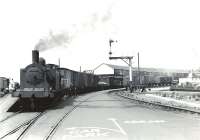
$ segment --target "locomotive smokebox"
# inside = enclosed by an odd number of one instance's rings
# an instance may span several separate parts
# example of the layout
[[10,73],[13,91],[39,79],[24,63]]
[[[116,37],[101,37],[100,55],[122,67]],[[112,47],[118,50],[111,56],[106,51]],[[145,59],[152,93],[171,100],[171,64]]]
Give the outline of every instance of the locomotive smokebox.
[[39,51],[37,50],[32,50],[32,63],[34,64],[35,63],[39,63]]

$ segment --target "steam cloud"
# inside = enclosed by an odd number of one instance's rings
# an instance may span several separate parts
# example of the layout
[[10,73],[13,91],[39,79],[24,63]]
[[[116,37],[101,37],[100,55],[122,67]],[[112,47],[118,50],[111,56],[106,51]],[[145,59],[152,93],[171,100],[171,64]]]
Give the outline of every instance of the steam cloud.
[[53,34],[52,30],[51,32],[50,30],[49,36],[45,38],[39,40],[39,41],[35,47],[35,50],[44,51],[55,47],[62,46],[67,46],[67,44],[69,44],[71,40],[71,37],[65,32],[60,33],[56,34]]
[[86,20],[86,21],[74,24],[72,24],[72,27],[73,29],[68,30],[64,32],[56,34],[51,31],[50,32],[48,36],[39,40],[35,47],[35,50],[44,51],[52,48],[59,47],[65,47],[69,46],[69,45],[73,39],[80,35],[81,32],[86,31],[92,31],[92,32],[97,29],[98,29],[98,27],[105,23],[108,23],[112,17],[112,12],[111,12],[113,5],[113,3],[108,6],[108,8],[103,12],[97,11],[91,14]]

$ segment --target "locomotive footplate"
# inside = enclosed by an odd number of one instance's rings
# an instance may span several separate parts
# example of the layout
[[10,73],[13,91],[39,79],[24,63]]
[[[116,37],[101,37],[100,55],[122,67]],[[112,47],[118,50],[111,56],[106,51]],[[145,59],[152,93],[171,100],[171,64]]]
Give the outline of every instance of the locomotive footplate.
[[54,93],[49,91],[50,90],[46,90],[43,88],[26,88],[18,90],[14,93],[13,92],[13,97],[18,97],[25,98],[32,97],[39,98],[43,98],[54,97]]

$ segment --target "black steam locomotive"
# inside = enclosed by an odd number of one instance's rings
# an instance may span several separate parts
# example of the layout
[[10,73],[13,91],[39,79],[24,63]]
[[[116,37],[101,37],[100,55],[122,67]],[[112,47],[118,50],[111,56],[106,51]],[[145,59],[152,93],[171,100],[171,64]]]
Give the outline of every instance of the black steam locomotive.
[[20,89],[13,93],[14,98],[15,97],[20,97],[23,103],[23,107],[27,108],[27,107],[33,110],[40,108],[41,104],[41,103],[48,102],[53,99],[62,97],[63,96],[67,94],[78,94],[78,93],[91,91],[97,89],[98,80],[98,76],[91,74],[80,72],[78,72],[64,68],[60,68],[58,65],[52,64],[46,64],[44,59],[43,58],[39,58],[39,51],[33,49],[32,54],[32,64],[29,65],[25,68],[20,70]]

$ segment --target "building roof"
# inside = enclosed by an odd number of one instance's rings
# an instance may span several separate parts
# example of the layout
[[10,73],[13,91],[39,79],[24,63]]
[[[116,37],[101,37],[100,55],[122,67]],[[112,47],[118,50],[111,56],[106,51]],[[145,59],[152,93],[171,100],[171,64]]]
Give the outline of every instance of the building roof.
[[[140,68],[140,71],[153,72],[158,72],[169,73],[167,72],[174,73],[189,73],[189,70],[172,69],[157,68]],[[105,65],[106,65],[114,69],[116,69],[129,70],[129,68],[130,67],[126,66],[113,65],[111,64],[103,63],[101,64],[94,69],[94,71],[100,67],[100,66]],[[137,71],[138,70],[137,67],[132,67],[133,69],[133,71]]]

